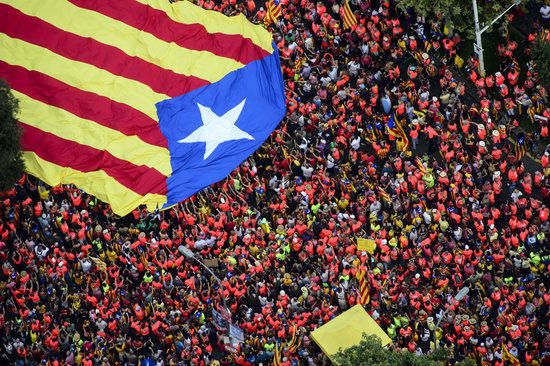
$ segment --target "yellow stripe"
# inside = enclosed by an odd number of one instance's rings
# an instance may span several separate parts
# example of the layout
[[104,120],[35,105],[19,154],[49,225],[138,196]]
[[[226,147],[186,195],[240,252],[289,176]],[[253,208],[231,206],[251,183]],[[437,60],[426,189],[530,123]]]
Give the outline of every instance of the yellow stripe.
[[0,33],[0,59],[11,65],[18,65],[33,71],[37,71],[57,79],[76,88],[104,96],[115,101],[126,104],[144,113],[154,120],[158,120],[154,103],[169,98],[168,96],[154,92],[148,86],[132,80],[117,76],[88,64],[68,59],[58,55],[46,49],[17,39],[11,38],[4,34]]
[[166,148],[159,147],[146,143],[134,135],[129,136],[89,120],[83,119],[64,110],[35,100],[24,94],[13,90],[13,94],[20,102],[20,108],[19,119],[24,123],[63,138],[69,140],[101,150],[107,151],[116,157],[130,162],[136,165],[144,165],[154,169],[168,177],[171,173],[171,168],[169,152]]
[[54,186],[60,184],[74,184],[89,194],[95,195],[96,197],[105,202],[109,202],[113,211],[118,215],[123,216],[130,212],[139,205],[146,204],[149,210],[152,211],[166,202],[166,196],[154,194],[149,194],[142,196],[130,190],[102,171],[88,172],[83,172],[66,167],[62,167],[42,159],[33,152],[24,151],[23,155],[25,162],[27,172],[37,177],[50,185]]
[[176,44],[163,41],[148,33],[137,29],[99,13],[89,10],[80,8],[65,0],[44,0],[36,1],[0,0],[1,3],[7,3],[26,14],[38,17],[65,31],[85,37],[92,38],[102,43],[116,47],[131,56],[139,57],[144,60],[183,75],[194,76],[212,82],[219,81],[230,72],[243,67],[243,64],[229,58],[221,57],[207,51],[197,51],[184,48]]
[[348,1],[347,0],[344,4],[344,15],[346,26],[351,28],[351,26],[353,26],[357,24],[357,20],[354,13],[353,13],[351,9]]
[[271,54],[273,51],[272,40],[272,36],[269,32],[259,25],[255,25],[248,21],[242,13],[236,16],[228,17],[221,13],[215,11],[207,10],[195,5],[188,1],[178,1],[174,3],[164,0],[135,0],[156,9],[164,11],[173,20],[185,24],[202,24],[209,33],[220,33],[232,35],[240,35],[251,40],[255,44]]

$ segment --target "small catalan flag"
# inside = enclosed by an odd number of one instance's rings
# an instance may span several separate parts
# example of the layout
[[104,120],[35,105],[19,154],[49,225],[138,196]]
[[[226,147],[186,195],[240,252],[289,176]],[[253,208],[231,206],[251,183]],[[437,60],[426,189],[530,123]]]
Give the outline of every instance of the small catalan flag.
[[282,14],[282,10],[280,2],[280,0],[270,0],[267,4],[267,13],[264,22],[267,25],[274,23],[275,23]]
[[344,28],[348,29],[349,28],[354,29],[357,25],[358,24],[357,19],[355,15],[351,9],[349,4],[349,0],[345,0],[344,2],[342,14],[343,24],[344,22]]
[[359,303],[362,305],[369,304],[370,300],[369,288],[366,279],[366,275],[365,271],[361,269],[357,272],[356,277],[358,278],[360,287],[360,294]]

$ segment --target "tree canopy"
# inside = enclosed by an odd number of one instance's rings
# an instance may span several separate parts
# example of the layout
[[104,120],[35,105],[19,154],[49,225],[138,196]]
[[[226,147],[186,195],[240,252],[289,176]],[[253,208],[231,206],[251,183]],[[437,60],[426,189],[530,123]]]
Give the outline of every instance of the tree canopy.
[[21,177],[24,168],[24,164],[20,147],[21,129],[16,118],[19,108],[18,100],[14,97],[8,84],[0,79],[0,173],[0,192],[9,190],[16,181]]
[[[438,366],[442,366],[448,364],[448,352],[442,349],[430,355],[416,355],[407,351],[394,351],[384,348],[379,338],[375,336],[367,336],[365,333],[360,344],[339,352],[334,358],[335,364],[342,366]],[[467,366],[476,365],[472,360],[467,359],[456,365]]]
[[535,67],[544,86],[550,84],[550,42],[543,37],[538,37],[532,49],[531,56],[535,64]]
[[[434,16],[438,18],[445,17],[445,21],[447,25],[460,32],[461,36],[474,39],[474,20],[473,9],[471,0],[399,0],[399,6],[403,9],[412,8],[419,14],[426,16]],[[507,7],[513,3],[513,0],[501,1],[494,1],[478,0],[477,2],[480,25],[483,25],[489,22],[497,16]]]

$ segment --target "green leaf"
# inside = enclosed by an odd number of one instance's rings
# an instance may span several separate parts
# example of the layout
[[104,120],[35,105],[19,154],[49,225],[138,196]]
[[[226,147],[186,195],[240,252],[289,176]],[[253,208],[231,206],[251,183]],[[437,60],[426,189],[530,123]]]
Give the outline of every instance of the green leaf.
[[550,82],[550,42],[549,42],[541,36],[536,39],[533,47],[531,52],[531,56],[540,79],[544,85],[548,85]]
[[19,105],[18,101],[13,95],[9,86],[2,80],[0,80],[0,157],[1,155],[0,164],[0,192],[9,190],[17,180],[21,178],[24,168],[24,164],[20,147],[21,129],[17,121],[16,116],[19,110]]

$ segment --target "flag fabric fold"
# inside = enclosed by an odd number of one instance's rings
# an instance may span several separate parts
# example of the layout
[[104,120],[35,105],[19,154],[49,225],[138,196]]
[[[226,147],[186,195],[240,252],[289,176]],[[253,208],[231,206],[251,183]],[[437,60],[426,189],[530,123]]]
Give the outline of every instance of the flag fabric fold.
[[[285,105],[281,71],[271,34],[260,26],[252,24],[242,15],[232,17],[200,8],[187,1],[172,3],[161,0],[122,0],[114,2],[95,0],[50,0],[32,1],[0,0],[0,78],[5,79],[20,102],[19,120],[23,130],[22,147],[27,171],[50,185],[72,184],[110,204],[115,214],[124,215],[140,205],[146,205],[151,210],[179,202],[227,175],[260,146],[283,117]],[[199,130],[191,139],[191,128],[211,123],[212,131],[233,138],[225,141],[221,138],[201,141]],[[184,163],[172,138],[182,139],[190,142],[179,143],[188,147]],[[199,175],[200,184],[184,187],[192,179],[181,174]],[[180,137],[166,131],[163,126],[171,126],[184,133]],[[234,106],[224,102],[229,95],[240,95]],[[218,169],[206,179],[202,177],[208,169]],[[244,105],[237,115],[235,108],[244,100]],[[225,117],[236,117],[231,125]],[[210,160],[204,160],[207,149]],[[238,129],[243,133],[230,135]],[[237,155],[232,159],[222,155]],[[184,117],[182,111],[190,112]]]

